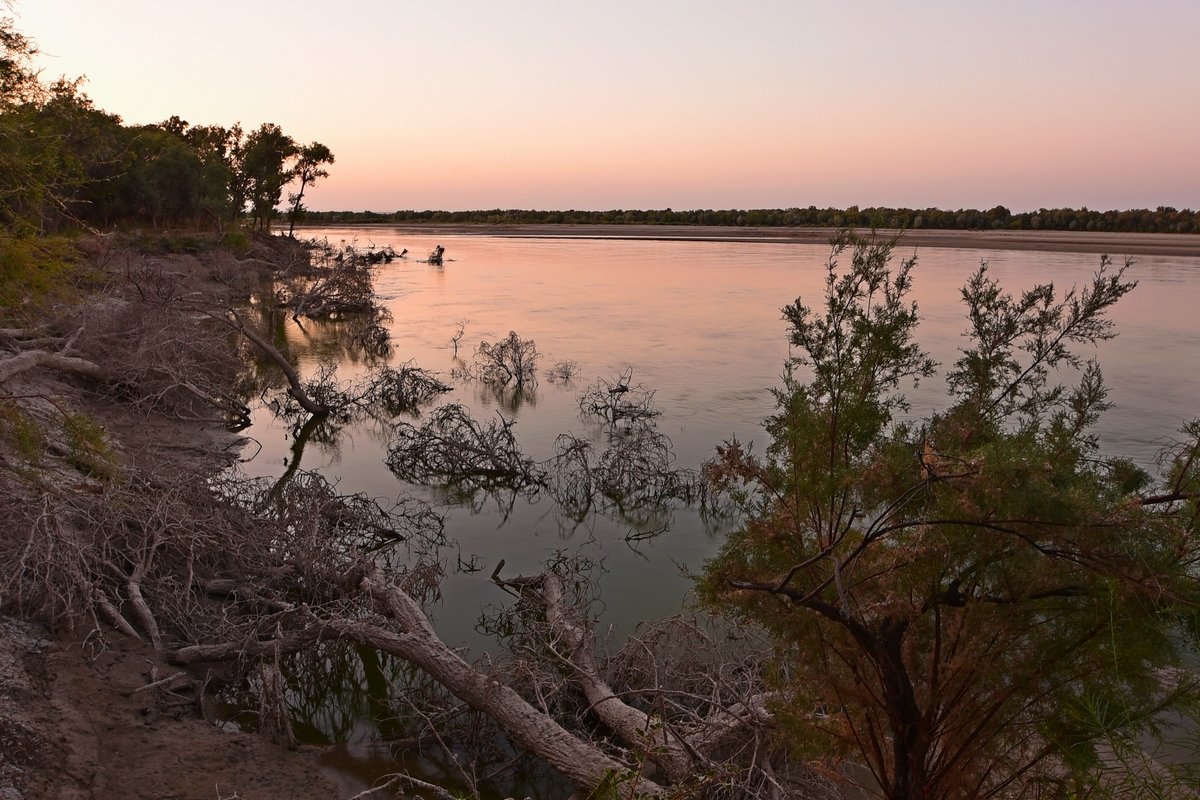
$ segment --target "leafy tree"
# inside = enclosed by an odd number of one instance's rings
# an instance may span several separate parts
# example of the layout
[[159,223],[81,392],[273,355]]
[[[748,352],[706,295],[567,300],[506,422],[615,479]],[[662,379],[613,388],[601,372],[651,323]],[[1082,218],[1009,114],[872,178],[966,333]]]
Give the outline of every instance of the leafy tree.
[[35,106],[44,99],[46,89],[39,80],[32,60],[38,51],[34,42],[17,30],[12,17],[0,17],[0,222],[7,232],[25,234],[38,231],[41,220],[34,210],[41,211],[50,190],[46,177],[49,161],[45,145],[38,133],[29,127],[27,115],[16,112]]
[[[1104,261],[1091,283],[1060,295],[1048,284],[1012,297],[981,266],[962,291],[968,319],[967,344],[948,374],[949,408],[924,420],[903,422],[903,384],[933,375],[935,366],[915,342],[918,309],[908,298],[915,258],[890,269],[892,245],[843,234],[834,244],[821,311],[798,302],[784,309],[794,353],[767,429],[772,439],[763,458],[732,441],[706,469],[709,479],[741,501],[745,521],[706,568],[702,593],[709,603],[767,627],[777,639],[778,712],[793,743],[817,757],[839,756],[867,767],[884,797],[896,800],[1078,795],[1118,786],[1107,772],[1120,753],[1142,752],[1134,735],[1153,728],[1163,708],[1184,706],[1195,698],[1195,677],[1175,669],[1196,648],[1200,422],[1166,456],[1165,485],[1152,490],[1150,477],[1125,461],[1101,458],[1091,428],[1106,404],[1100,369],[1077,356],[1076,349],[1115,335],[1105,312],[1135,285]],[[1071,388],[1056,383],[1066,372],[1078,378]],[[1163,771],[1155,764],[1142,775],[1152,781]],[[843,271],[836,260],[847,252],[852,264]]]
[[289,225],[288,235],[293,237],[295,224],[305,211],[302,202],[306,188],[315,185],[318,180],[328,177],[329,173],[323,166],[334,164],[334,156],[328,147],[318,142],[313,142],[300,148],[297,153],[297,161],[292,169],[293,178],[299,181],[299,186],[296,192],[289,194],[290,209],[288,213]]
[[138,154],[130,173],[140,200],[139,211],[156,226],[161,222],[177,224],[190,224],[199,214],[204,177],[204,165],[197,151],[186,142],[156,127],[147,127],[140,132],[135,145]]
[[244,137],[240,124],[236,123],[228,128],[217,125],[191,127],[185,138],[195,149],[202,163],[202,176],[199,202],[200,212],[218,224],[225,219],[234,220],[245,204],[245,192],[237,183],[237,169],[241,145]]
[[217,125],[192,125],[176,116],[172,116],[157,126],[173,134],[192,148],[200,164],[196,204],[196,214],[201,218],[206,218],[219,226],[223,220],[235,221],[244,210],[249,188],[240,162],[245,136],[239,123],[227,128]]
[[38,78],[38,74],[32,60],[39,52],[35,43],[25,35],[16,29],[14,20],[10,17],[0,17],[0,109],[8,110],[16,106],[37,101],[43,95],[45,90]]
[[244,178],[247,199],[250,204],[254,225],[261,230],[268,230],[282,196],[283,188],[291,178],[291,172],[285,165],[297,152],[296,144],[291,137],[283,133],[277,124],[265,123],[247,136],[240,153],[240,178]]

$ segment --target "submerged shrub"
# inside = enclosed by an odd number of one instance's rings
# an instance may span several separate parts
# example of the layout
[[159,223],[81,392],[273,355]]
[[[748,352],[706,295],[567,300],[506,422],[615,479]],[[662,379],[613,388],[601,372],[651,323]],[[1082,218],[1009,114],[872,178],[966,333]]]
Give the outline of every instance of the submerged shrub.
[[506,385],[512,383],[519,387],[536,382],[537,361],[540,357],[533,340],[520,338],[515,332],[510,331],[509,335],[493,344],[483,340],[476,350],[475,365],[479,379],[485,382]]

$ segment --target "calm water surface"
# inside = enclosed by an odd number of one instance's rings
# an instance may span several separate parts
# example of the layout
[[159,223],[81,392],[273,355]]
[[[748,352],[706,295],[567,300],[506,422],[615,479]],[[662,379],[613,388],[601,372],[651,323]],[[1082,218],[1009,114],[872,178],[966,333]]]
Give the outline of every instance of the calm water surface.
[[[698,468],[718,443],[734,435],[764,443],[759,424],[773,409],[768,389],[778,385],[788,350],[780,309],[800,296],[819,307],[828,247],[792,244],[522,239],[480,236],[416,236],[375,229],[319,229],[308,233],[338,241],[409,248],[409,259],[380,267],[376,289],[393,313],[394,363],[409,362],[439,373],[456,387],[441,402],[462,401],[481,420],[499,413],[512,420],[524,450],[538,460],[549,457],[558,433],[602,436],[596,425],[580,418],[576,398],[590,383],[632,367],[635,381],[655,389],[660,429],[673,440],[678,467]],[[620,636],[641,621],[676,611],[689,586],[681,570],[698,567],[720,545],[720,534],[689,509],[674,510],[669,532],[631,548],[625,541],[631,521],[600,516],[579,527],[563,520],[547,497],[533,503],[519,501],[507,519],[492,505],[448,508],[449,563],[476,557],[480,572],[447,576],[442,602],[431,610],[440,633],[451,643],[484,651],[489,643],[473,630],[482,606],[503,603],[505,595],[486,579],[498,559],[506,559],[505,574],[531,573],[558,550],[603,560],[604,619]],[[1129,273],[1140,284],[1113,312],[1120,336],[1097,349],[1115,406],[1099,425],[1103,449],[1148,466],[1184,420],[1200,414],[1200,259],[1139,257]],[[1084,254],[932,249],[919,251],[914,293],[923,316],[919,341],[944,365],[954,362],[965,324],[958,289],[983,259],[1005,288],[1015,292],[1048,280],[1063,288],[1089,281],[1100,258]],[[481,384],[451,380],[449,375],[483,338],[492,342],[511,331],[536,341],[545,368],[560,359],[579,362],[581,374],[568,386],[542,381],[518,402]],[[351,427],[335,445],[308,444],[301,466],[338,480],[342,489],[388,498],[404,492],[437,502],[437,490],[400,483],[383,465],[388,433],[375,424]],[[245,467],[251,475],[278,476],[291,452],[287,428],[263,409],[249,432],[263,447]],[[338,349],[314,332],[288,328],[289,346],[303,369],[310,370]],[[943,384],[932,381],[909,393],[915,416],[946,407]],[[448,262],[440,268],[417,262],[438,243],[445,245]],[[457,359],[450,344],[458,320],[468,319]],[[365,367],[343,362],[338,375],[352,378]],[[369,724],[348,738],[370,738]]]

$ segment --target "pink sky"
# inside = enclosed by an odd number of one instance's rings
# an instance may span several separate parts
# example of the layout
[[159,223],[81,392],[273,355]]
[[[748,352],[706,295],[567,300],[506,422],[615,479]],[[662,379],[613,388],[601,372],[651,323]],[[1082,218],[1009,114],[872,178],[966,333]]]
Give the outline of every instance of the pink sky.
[[852,4],[770,1],[742,3],[611,0],[592,4],[552,2],[396,2],[389,0],[169,3],[146,0],[17,0],[17,25],[42,46],[45,76],[87,74],[87,90],[99,106],[133,123],[157,122],[175,113],[194,123],[275,122],[299,140],[325,142],[338,157],[330,178],[310,195],[313,209],[634,208],[728,208],[809,206],[1010,207],[1200,207],[1200,101],[1195,82],[1200,70],[1200,3],[1179,1],[1109,2],[859,2]]

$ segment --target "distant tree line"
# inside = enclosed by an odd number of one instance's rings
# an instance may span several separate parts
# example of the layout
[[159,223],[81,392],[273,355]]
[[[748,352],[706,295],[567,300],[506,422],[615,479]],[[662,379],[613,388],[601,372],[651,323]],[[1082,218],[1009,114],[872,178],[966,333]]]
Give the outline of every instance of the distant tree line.
[[873,207],[764,209],[630,210],[584,211],[578,210],[556,211],[501,209],[465,211],[425,211],[403,210],[393,212],[355,211],[308,212],[307,222],[324,224],[419,223],[534,224],[628,224],[701,225],[747,227],[860,227],[956,230],[1060,230],[1174,233],[1200,233],[1200,212],[1163,206],[1147,209],[1101,211],[1064,208],[1015,213],[1000,204],[988,210],[966,209],[952,210]]
[[291,185],[287,215],[293,223],[303,214],[304,191],[327,174],[323,166],[333,163],[333,154],[320,142],[302,146],[272,122],[246,132],[241,126],[192,125],[176,116],[154,125],[126,125],[118,115],[97,109],[76,81],[63,79],[47,84],[41,80],[31,60],[37,51],[33,42],[14,28],[12,19],[0,19],[0,225],[5,233],[18,236],[48,234],[81,224],[101,228],[132,225],[214,227],[246,220],[255,228],[269,229],[286,188]]

